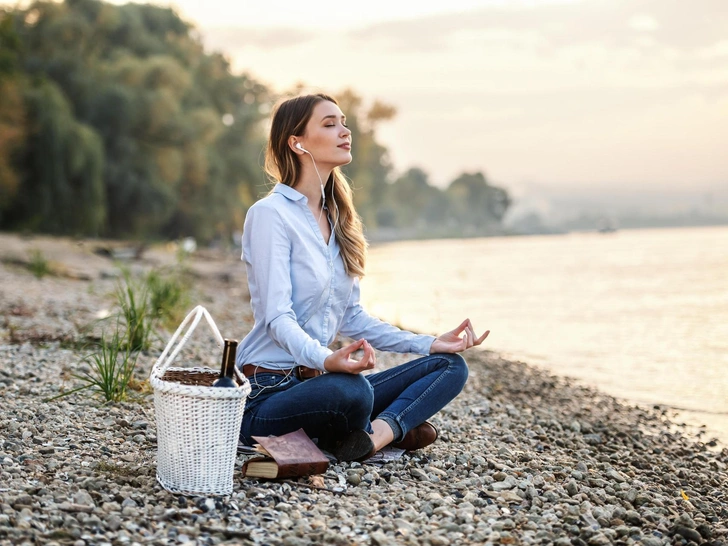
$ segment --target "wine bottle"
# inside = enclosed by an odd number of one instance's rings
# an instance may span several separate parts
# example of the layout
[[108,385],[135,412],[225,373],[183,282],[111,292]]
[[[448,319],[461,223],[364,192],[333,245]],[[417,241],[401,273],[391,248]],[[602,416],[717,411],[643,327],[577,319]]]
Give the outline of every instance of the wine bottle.
[[224,339],[224,344],[221,368],[219,377],[211,386],[216,387],[235,388],[238,386],[233,378],[236,359],[236,354],[238,342],[235,340]]

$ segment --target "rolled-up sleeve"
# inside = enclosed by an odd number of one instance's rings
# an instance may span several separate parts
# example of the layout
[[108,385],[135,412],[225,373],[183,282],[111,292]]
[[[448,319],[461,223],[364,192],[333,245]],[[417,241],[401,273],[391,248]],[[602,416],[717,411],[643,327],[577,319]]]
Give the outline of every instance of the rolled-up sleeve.
[[252,300],[257,298],[253,306],[256,311],[256,320],[264,323],[267,332],[273,342],[292,356],[296,363],[324,371],[324,360],[333,352],[310,336],[300,327],[293,309],[291,275],[291,242],[286,230],[286,226],[278,211],[271,207],[255,206],[248,211],[245,222],[243,237],[243,257],[248,267],[248,280]]
[[436,337],[428,335],[418,334],[400,329],[368,314],[360,303],[360,292],[359,279],[356,277],[339,333],[354,339],[365,338],[375,349],[403,353],[430,354],[430,348]]

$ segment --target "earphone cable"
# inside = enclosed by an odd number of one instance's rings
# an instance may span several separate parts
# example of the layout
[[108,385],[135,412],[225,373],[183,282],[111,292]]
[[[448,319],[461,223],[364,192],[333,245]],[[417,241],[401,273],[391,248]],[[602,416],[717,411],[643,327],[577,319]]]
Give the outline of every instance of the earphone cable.
[[[326,199],[324,186],[323,181],[318,170],[314,157],[311,153],[306,151],[311,158],[313,165],[318,177],[320,182],[320,186],[322,194],[322,202],[321,211],[317,221],[320,225],[320,220],[324,209],[326,204]],[[336,222],[332,230],[333,231],[336,227],[336,223],[338,223],[339,212],[338,205],[334,197],[334,204],[336,208]],[[332,190],[332,197],[333,195],[333,188]]]

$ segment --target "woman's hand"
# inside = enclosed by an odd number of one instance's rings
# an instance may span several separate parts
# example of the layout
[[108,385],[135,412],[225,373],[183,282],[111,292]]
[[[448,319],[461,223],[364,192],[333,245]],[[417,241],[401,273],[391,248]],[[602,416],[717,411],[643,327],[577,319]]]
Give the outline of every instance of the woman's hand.
[[[467,319],[453,330],[440,335],[432,344],[430,349],[430,353],[455,353],[463,351],[471,347],[480,345],[488,336],[490,332],[488,329],[481,337],[477,338],[470,319]],[[462,332],[464,337],[459,337]]]
[[[328,372],[358,374],[364,370],[373,369],[376,363],[376,358],[374,350],[366,340],[362,339],[346,346],[334,352],[324,360],[324,368]],[[365,355],[359,360],[353,360],[349,357],[357,350],[363,350]]]

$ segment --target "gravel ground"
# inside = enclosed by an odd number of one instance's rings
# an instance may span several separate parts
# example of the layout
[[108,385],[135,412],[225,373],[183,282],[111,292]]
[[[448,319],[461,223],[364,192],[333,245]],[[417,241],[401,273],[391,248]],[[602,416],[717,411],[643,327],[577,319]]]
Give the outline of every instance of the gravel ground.
[[[121,404],[106,404],[83,393],[44,401],[77,385],[71,374],[84,371],[84,343],[110,324],[96,322],[98,313],[114,308],[113,290],[118,269],[109,259],[92,253],[101,243],[0,235],[0,446],[0,545],[43,544],[268,544],[272,545],[519,544],[595,545],[608,544],[725,544],[728,540],[728,451],[673,423],[665,409],[635,407],[571,381],[485,351],[466,352],[471,374],[463,394],[434,418],[442,437],[429,448],[381,466],[352,463],[330,465],[321,488],[304,478],[296,481],[261,481],[235,476],[233,495],[219,498],[186,497],[166,492],[155,481],[156,436],[152,395],[143,389]],[[252,324],[243,269],[235,257],[206,251],[187,264],[195,277],[195,301],[209,308],[224,335],[241,337]],[[182,360],[217,367],[218,352],[211,336],[200,329]],[[36,279],[23,266],[34,247],[52,260],[58,275]],[[133,266],[134,270],[174,264],[174,254],[166,249],[149,249]],[[139,360],[139,378],[146,378],[169,333],[164,333]],[[405,361],[405,355],[377,355],[383,367]]]

